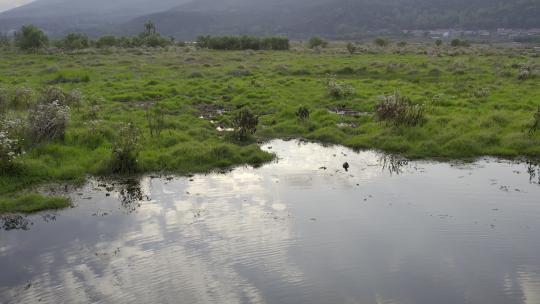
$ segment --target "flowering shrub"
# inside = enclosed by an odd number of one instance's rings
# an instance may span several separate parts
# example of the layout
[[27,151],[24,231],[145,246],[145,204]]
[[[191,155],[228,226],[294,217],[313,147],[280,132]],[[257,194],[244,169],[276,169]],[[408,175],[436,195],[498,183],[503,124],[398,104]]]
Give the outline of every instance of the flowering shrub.
[[29,137],[32,143],[37,144],[43,142],[59,139],[63,140],[65,135],[65,131],[70,118],[69,111],[69,106],[61,105],[59,101],[54,101],[50,103],[40,103],[33,109],[29,111],[28,118]]
[[126,174],[135,173],[137,170],[137,159],[139,151],[140,132],[136,126],[132,123],[128,123],[121,128],[119,132],[118,137],[113,148],[110,169],[112,173],[119,174]]
[[353,86],[347,83],[339,82],[336,80],[335,75],[327,75],[326,84],[329,95],[330,95],[337,98],[342,98],[349,97],[355,94],[355,90]]
[[0,167],[4,168],[10,166],[15,159],[22,154],[22,150],[20,149],[18,140],[14,139],[11,139],[6,131],[0,131]]

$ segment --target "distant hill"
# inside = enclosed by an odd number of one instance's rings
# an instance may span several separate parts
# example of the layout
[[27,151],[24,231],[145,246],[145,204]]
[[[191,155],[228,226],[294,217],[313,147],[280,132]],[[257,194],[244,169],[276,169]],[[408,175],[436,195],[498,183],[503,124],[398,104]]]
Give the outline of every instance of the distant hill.
[[0,13],[0,32],[6,32],[14,30],[25,24],[33,24],[43,28],[51,34],[62,34],[71,30],[89,31],[99,28],[107,29],[109,27],[123,23],[138,16],[156,12],[166,10],[190,0],[37,0],[26,5]]
[[162,34],[175,36],[182,39],[190,39],[202,34],[250,34],[259,35],[282,34],[295,38],[301,38],[313,35],[323,35],[329,37],[352,37],[367,30],[435,29],[440,28],[493,29],[501,27],[510,28],[540,28],[540,0],[337,0],[164,0],[93,0],[40,0],[22,7],[0,14],[0,31],[15,28],[25,23],[33,23],[55,33],[73,29],[78,29],[91,33],[108,33],[121,34],[139,32],[144,22],[152,20]]
[[283,34],[293,37],[307,37],[311,35],[324,35],[330,37],[347,37],[369,30],[433,29],[442,28],[493,29],[502,27],[511,28],[531,28],[540,27],[540,0],[518,0],[514,1],[498,0],[325,0],[309,1],[305,0],[275,1],[270,2],[238,0],[224,1],[201,0],[188,3],[167,11],[139,17],[132,20],[122,27],[126,30],[136,28],[146,20],[153,20],[163,33],[183,38],[192,38],[198,34]]

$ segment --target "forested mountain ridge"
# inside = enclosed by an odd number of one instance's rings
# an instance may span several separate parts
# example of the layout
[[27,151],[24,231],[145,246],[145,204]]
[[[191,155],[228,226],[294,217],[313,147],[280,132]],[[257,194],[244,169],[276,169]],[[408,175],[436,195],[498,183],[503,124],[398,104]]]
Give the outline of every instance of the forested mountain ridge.
[[98,0],[91,2],[79,0],[39,0],[28,5],[0,14],[0,31],[5,31],[25,23],[33,23],[43,27],[48,31],[55,32],[77,29],[91,34],[104,33],[124,34],[136,32],[147,20],[153,20],[162,34],[171,35],[184,39],[190,39],[202,34],[250,34],[259,35],[282,34],[294,37],[304,37],[317,34],[331,37],[350,36],[370,30],[434,29],[441,28],[482,29],[511,28],[540,28],[540,0],[518,0],[514,1],[492,0],[294,0],[276,0],[272,1],[254,0],[192,0],[185,3],[181,0],[160,0],[112,1]]

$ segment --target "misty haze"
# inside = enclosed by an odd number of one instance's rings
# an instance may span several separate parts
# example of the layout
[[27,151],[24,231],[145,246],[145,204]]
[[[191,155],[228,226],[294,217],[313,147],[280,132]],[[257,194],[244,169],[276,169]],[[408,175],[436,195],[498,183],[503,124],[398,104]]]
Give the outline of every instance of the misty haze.
[[185,303],[540,304],[540,19],[540,0],[0,0],[0,303]]

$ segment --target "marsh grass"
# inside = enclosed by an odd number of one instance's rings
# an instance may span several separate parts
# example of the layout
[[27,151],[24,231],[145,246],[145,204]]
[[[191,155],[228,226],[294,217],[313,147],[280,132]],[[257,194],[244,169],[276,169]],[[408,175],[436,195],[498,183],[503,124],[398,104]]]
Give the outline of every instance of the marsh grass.
[[[80,182],[89,174],[110,174],[114,172],[167,172],[179,174],[202,172],[243,164],[257,165],[272,159],[272,155],[261,150],[254,142],[274,138],[303,138],[316,141],[340,144],[359,149],[380,149],[413,158],[470,158],[482,155],[539,157],[540,153],[540,133],[527,131],[531,126],[531,115],[537,110],[540,87],[538,78],[516,79],[524,61],[537,68],[538,60],[527,49],[471,45],[467,48],[412,44],[397,48],[393,45],[382,48],[368,44],[358,44],[354,57],[347,53],[345,43],[332,43],[317,54],[298,44],[291,44],[291,51],[211,51],[185,47],[116,49],[87,49],[68,54],[53,52],[28,54],[1,50],[0,70],[8,71],[0,76],[0,105],[4,108],[1,118],[24,121],[26,126],[12,128],[11,138],[26,138],[27,112],[39,104],[45,83],[61,74],[69,78],[88,74],[91,82],[64,82],[54,85],[64,92],[63,104],[70,107],[70,119],[62,136],[35,144],[28,140],[21,142],[27,153],[16,158],[16,170],[0,173],[0,197],[6,197],[37,184],[51,181]],[[404,119],[381,120],[375,112],[381,95],[396,90],[425,107]],[[129,120],[141,133],[135,159],[118,154],[121,163],[137,164],[112,166],[113,153],[121,126]],[[232,133],[215,130],[219,126],[239,128],[237,113],[248,108],[258,117],[256,127],[242,132],[248,140],[240,141]],[[162,122],[154,123],[156,116],[148,120],[146,103],[159,104],[164,114]],[[324,80],[328,73],[337,74],[334,84],[347,84],[349,88],[332,93]],[[304,121],[296,114],[301,106],[309,108],[309,118]],[[327,109],[342,109],[363,115],[340,115]],[[476,97],[478,88],[489,88],[489,96]],[[82,96],[73,98],[67,95],[77,89]],[[200,71],[204,77],[190,77],[191,71]],[[511,77],[500,76],[499,71],[510,71]],[[42,72],[49,67],[56,68],[50,73]]]
[[55,197],[45,196],[38,194],[24,194],[19,196],[11,198],[4,197],[0,198],[0,214],[11,213],[33,213],[45,210],[61,209],[69,207],[71,204],[70,198],[60,197]]
[[424,106],[420,104],[413,104],[411,100],[407,97],[397,92],[390,95],[382,96],[380,101],[377,105],[375,111],[378,118],[383,121],[388,121],[397,126],[405,125],[410,126],[414,126],[425,123]]

